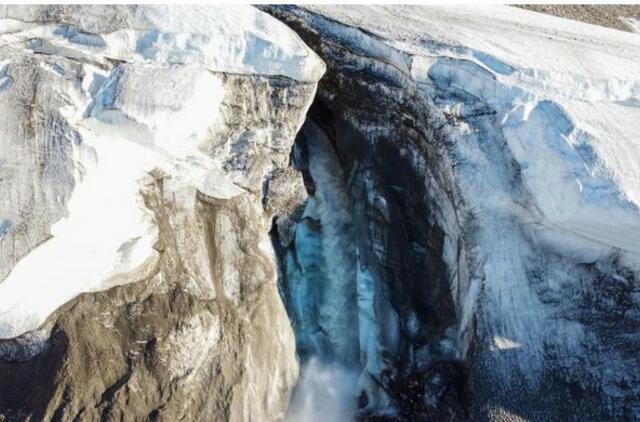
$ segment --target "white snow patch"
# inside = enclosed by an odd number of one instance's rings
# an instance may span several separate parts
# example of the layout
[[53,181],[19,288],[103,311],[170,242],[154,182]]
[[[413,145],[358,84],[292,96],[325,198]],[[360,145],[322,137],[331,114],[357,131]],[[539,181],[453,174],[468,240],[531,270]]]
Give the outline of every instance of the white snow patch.
[[[187,6],[173,5],[143,5],[126,13],[127,28],[118,28],[119,23],[114,21],[112,30],[102,34],[94,33],[96,24],[92,22],[92,14],[100,12],[89,7],[77,9],[71,21],[75,21],[77,27],[63,24],[38,24],[22,22],[17,19],[0,19],[0,45],[22,45],[31,50],[70,57],[89,57],[104,64],[109,59],[132,63],[185,64],[198,65],[211,70],[248,74],[280,75],[307,82],[316,82],[324,72],[324,63],[287,26],[267,14],[247,5],[236,6],[194,5]],[[38,7],[47,6],[37,6],[29,8],[15,8],[11,10],[18,15],[22,12],[26,17],[36,15]]]
[[513,349],[521,347],[521,344],[515,341],[499,336],[495,336],[493,339],[494,347],[500,350],[504,350]]

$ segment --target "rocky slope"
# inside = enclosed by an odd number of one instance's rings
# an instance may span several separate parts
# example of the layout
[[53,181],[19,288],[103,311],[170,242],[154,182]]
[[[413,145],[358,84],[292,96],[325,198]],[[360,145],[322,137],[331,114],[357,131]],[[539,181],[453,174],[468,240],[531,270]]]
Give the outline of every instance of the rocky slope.
[[564,18],[576,20],[596,25],[632,32],[640,32],[640,6],[632,4],[621,5],[589,4],[534,4],[530,5],[516,5],[519,7],[536,12],[548,14]]

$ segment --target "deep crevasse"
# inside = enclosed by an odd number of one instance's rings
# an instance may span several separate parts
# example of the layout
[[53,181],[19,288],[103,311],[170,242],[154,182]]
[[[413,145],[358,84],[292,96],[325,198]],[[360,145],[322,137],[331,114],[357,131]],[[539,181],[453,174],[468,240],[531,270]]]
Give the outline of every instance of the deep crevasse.
[[[390,270],[373,267],[372,275],[392,285],[403,346],[392,355],[412,364],[435,364],[429,356],[463,358],[474,394],[469,411],[480,420],[517,416],[537,420],[551,420],[570,411],[584,420],[638,415],[638,379],[624,368],[636,368],[638,307],[638,227],[637,156],[638,86],[637,71],[639,39],[633,35],[545,16],[533,20],[529,12],[504,7],[479,10],[464,8],[355,7],[321,7],[279,9],[273,12],[294,27],[311,47],[321,52],[329,68],[318,96],[342,114],[344,130],[351,132],[334,142],[349,176],[357,238],[369,230],[371,240],[381,240]],[[438,342],[438,331],[427,325],[447,311],[427,300],[415,307],[397,292],[414,284],[413,298],[433,286],[441,287],[428,264],[437,260],[413,261],[407,268],[392,255],[399,250],[406,256],[433,253],[447,263],[446,285],[454,299],[456,320],[449,354],[446,338]],[[437,222],[432,244],[410,238],[413,231],[431,230],[428,224],[415,226],[414,207]],[[387,201],[384,205],[351,189],[366,178]],[[421,331],[429,333],[419,340],[434,339],[433,347],[421,348],[405,341]],[[427,203],[411,202],[415,185],[425,184]],[[424,395],[441,400],[437,377],[423,377],[433,382]],[[360,337],[367,333],[365,313],[360,313]],[[393,320],[376,306],[377,322]],[[388,219],[396,204],[402,208],[398,219]],[[368,218],[382,223],[362,228],[360,224]],[[375,360],[392,369],[381,353]],[[424,312],[421,319],[413,318],[417,309]],[[357,254],[369,261],[376,251],[371,254]],[[401,247],[405,235],[411,248]],[[393,154],[411,157],[403,162]],[[416,177],[403,179],[403,171]]]

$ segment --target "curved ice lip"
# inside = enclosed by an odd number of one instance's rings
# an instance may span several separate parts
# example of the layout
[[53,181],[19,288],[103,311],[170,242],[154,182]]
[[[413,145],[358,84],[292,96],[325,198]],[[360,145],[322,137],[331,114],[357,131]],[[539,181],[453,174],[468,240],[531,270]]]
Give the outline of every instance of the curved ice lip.
[[165,66],[183,64],[199,65],[212,71],[289,77],[302,82],[317,82],[326,69],[322,60],[287,26],[267,14],[249,6],[212,6],[145,5],[133,7],[112,7],[113,16],[106,16],[101,23],[94,22],[95,15],[101,13],[93,6],[75,6],[64,17],[64,24],[52,24],[48,22],[38,22],[39,11],[47,6],[14,7],[4,10],[5,19],[0,19],[0,46],[21,47],[28,50],[94,61],[105,64],[110,60],[133,63],[150,63]]

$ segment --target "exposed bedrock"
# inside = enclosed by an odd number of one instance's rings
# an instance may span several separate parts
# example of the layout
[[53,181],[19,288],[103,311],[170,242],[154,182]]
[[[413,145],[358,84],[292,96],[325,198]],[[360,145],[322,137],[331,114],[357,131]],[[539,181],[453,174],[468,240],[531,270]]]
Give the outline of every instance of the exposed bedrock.
[[[268,12],[290,25],[328,66],[294,149],[293,163],[303,172],[310,196],[294,235],[284,252],[283,295],[296,332],[299,353],[316,368],[316,358],[359,371],[353,394],[359,418],[388,420],[632,420],[637,416],[639,399],[638,360],[631,354],[638,344],[637,266],[632,252],[575,237],[545,219],[522,178],[522,170],[507,142],[501,104],[478,95],[478,90],[507,95],[507,91],[481,68],[463,59],[426,59],[394,47],[394,42],[367,31],[367,24],[349,15],[351,9],[267,7]],[[521,133],[533,133],[538,118],[552,129],[566,121],[562,115],[542,114],[542,109],[557,106],[543,100]],[[424,42],[425,50],[465,52],[463,47]],[[414,66],[423,60],[437,63],[428,72]],[[469,93],[455,75],[458,67],[468,80]],[[372,11],[369,19],[387,19],[383,10],[378,17]]]
[[193,213],[188,213],[162,188],[171,179],[158,173],[148,181],[145,198],[159,225],[160,235],[156,246],[160,255],[147,277],[138,282],[99,293],[83,295],[66,305],[51,318],[54,325],[45,350],[25,362],[3,361],[0,366],[3,381],[0,399],[2,414],[9,420],[197,420],[245,420],[250,417],[272,419],[284,410],[297,372],[288,319],[284,313],[275,287],[275,269],[271,257],[254,241],[264,237],[269,220],[261,222],[259,206],[249,195],[227,200],[196,196]]

